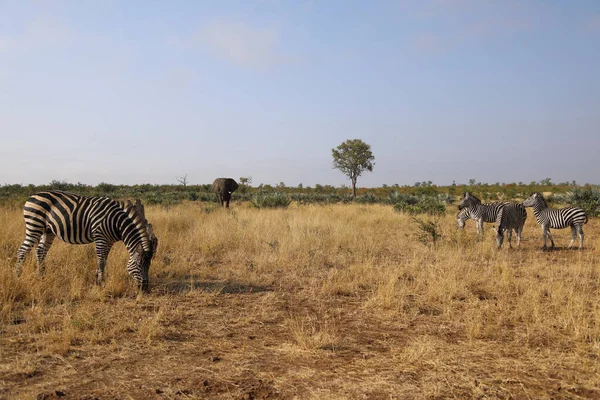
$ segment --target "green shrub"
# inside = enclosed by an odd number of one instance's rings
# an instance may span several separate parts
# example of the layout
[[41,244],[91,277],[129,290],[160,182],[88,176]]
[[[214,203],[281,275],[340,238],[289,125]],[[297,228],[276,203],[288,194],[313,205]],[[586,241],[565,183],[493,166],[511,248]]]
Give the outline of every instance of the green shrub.
[[448,193],[441,193],[437,194],[437,200],[442,203],[448,204],[452,204],[455,200],[455,196],[452,195]]
[[[423,196],[418,199],[416,203],[412,204],[407,201],[403,201],[399,202],[394,205],[394,210],[398,212],[402,212],[407,213],[411,215],[422,214],[437,215],[441,215],[445,213],[446,209],[445,204],[439,201],[437,196]],[[411,203],[415,199],[410,198],[409,197]]]
[[290,196],[291,199],[301,204],[332,204],[337,203],[342,201],[342,197],[336,194],[310,193],[292,193]]
[[379,198],[373,194],[371,193],[367,193],[362,195],[357,196],[354,198],[354,202],[362,204],[373,204],[379,202]]
[[274,192],[270,193],[265,193],[257,194],[252,197],[252,202],[256,207],[261,208],[283,208],[288,207],[292,200],[287,194],[279,192]]
[[600,215],[600,187],[596,186],[586,186],[584,187],[576,187],[568,194],[569,202],[572,205],[584,209],[589,216],[596,217]]
[[431,244],[435,246],[442,235],[440,230],[439,221],[425,221],[415,217],[412,217],[413,220],[417,226],[418,230],[419,230],[416,235],[417,239],[422,243],[426,245]]
[[416,205],[419,201],[420,197],[413,194],[403,193],[396,191],[394,191],[389,194],[388,201],[390,204],[394,204],[403,203],[409,205]]

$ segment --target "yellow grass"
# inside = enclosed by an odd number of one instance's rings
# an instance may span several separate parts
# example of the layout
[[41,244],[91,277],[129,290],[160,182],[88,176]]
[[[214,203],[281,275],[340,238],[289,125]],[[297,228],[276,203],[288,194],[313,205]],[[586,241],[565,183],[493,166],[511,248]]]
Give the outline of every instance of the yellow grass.
[[600,268],[597,253],[600,243],[600,224],[594,219],[585,226],[586,248],[583,252],[566,250],[571,230],[553,231],[560,250],[541,252],[541,233],[530,211],[521,248],[496,250],[491,227],[486,226],[486,239],[478,241],[472,221],[464,233],[456,230],[453,210],[439,221],[444,236],[436,247],[423,245],[416,237],[419,230],[409,216],[393,212],[390,206],[371,205],[293,206],[284,210],[259,210],[235,203],[229,211],[190,203],[168,208],[147,206],[146,213],[159,239],[159,248],[150,272],[151,294],[139,294],[125,270],[127,255],[122,244],[115,245],[109,259],[106,285],[95,286],[95,254],[92,246],[71,246],[56,240],[47,258],[46,276],[38,277],[32,253],[27,258],[21,279],[12,273],[17,249],[23,238],[24,226],[19,208],[0,207],[0,398],[52,398],[64,394],[70,398],[263,398],[334,399],[357,398],[600,398]]

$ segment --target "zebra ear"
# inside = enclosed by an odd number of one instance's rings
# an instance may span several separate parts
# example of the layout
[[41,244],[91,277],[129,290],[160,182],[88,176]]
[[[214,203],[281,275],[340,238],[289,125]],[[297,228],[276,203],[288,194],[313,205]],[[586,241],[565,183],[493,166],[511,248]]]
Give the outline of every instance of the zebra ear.
[[124,206],[123,208],[128,211],[132,209],[133,207],[133,205],[130,200],[128,200],[123,204]]
[[152,224],[147,223],[146,230],[152,246],[152,254],[155,254],[158,244],[158,239],[154,233],[153,234]]
[[143,221],[145,221],[145,216],[144,207],[141,202],[140,199],[136,199],[135,202],[135,207],[136,213],[140,216]]

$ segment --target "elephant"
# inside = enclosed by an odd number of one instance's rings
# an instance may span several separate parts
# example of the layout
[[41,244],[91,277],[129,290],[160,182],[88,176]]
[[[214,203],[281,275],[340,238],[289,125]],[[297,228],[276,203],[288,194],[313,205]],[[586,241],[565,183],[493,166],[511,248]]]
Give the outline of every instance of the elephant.
[[229,208],[230,198],[231,200],[231,194],[239,187],[237,183],[234,179],[230,178],[216,178],[212,185],[212,191],[215,192],[220,205]]

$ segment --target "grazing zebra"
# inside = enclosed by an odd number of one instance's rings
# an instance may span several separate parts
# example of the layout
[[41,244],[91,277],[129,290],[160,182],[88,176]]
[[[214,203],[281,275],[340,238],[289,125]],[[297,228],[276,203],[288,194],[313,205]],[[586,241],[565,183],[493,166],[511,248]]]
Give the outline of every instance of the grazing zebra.
[[457,220],[457,225],[459,229],[464,229],[467,220],[471,218],[471,216],[470,212],[468,208],[463,208],[458,212],[456,216]]
[[517,246],[520,248],[521,236],[527,214],[525,208],[522,204],[514,203],[506,203],[499,211],[496,222],[497,224],[497,228],[495,228],[496,234],[496,239],[497,247],[501,248],[504,238],[504,231],[508,231],[508,235],[509,247],[512,247],[511,241],[512,239],[512,231],[515,231],[517,238]]
[[86,244],[94,242],[96,246],[97,264],[97,280],[101,283],[104,279],[104,271],[107,258],[113,243],[123,240],[130,257],[127,266],[128,272],[142,289],[148,290],[148,272],[158,241],[144,215],[144,208],[137,199],[135,205],[130,202],[124,203],[104,197],[90,197],[58,191],[48,191],[35,194],[25,202],[23,213],[26,227],[26,236],[17,253],[16,274],[21,276],[23,259],[37,242],[36,254],[39,273],[44,274],[44,260],[53,242],[56,237],[69,244]]
[[[458,207],[459,210],[467,210],[465,214],[460,218],[464,218],[468,214],[468,218],[475,219],[477,226],[477,231],[479,234],[483,234],[483,228],[484,222],[496,222],[499,211],[507,203],[501,202],[496,202],[484,204],[475,196],[468,192],[465,194]],[[464,222],[462,223],[457,221],[459,226],[459,228],[464,227]],[[459,217],[457,214],[457,220]]]
[[571,249],[578,233],[580,240],[579,249],[583,249],[584,234],[583,229],[583,225],[587,223],[588,219],[586,213],[583,209],[572,206],[560,209],[553,209],[548,206],[542,194],[538,192],[534,193],[522,203],[526,207],[532,207],[535,216],[538,223],[542,228],[543,234],[543,249],[547,248],[546,243],[547,235],[550,239],[552,249],[555,245],[550,229],[563,229],[571,226],[572,237],[569,246]]

